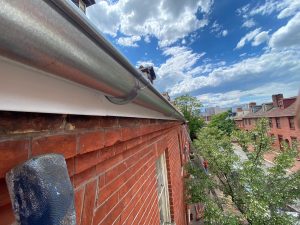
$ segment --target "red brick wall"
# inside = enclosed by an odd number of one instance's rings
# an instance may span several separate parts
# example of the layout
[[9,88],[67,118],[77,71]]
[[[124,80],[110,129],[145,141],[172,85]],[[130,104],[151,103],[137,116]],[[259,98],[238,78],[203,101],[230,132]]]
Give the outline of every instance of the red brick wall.
[[296,119],[294,120],[295,122],[295,128],[293,131],[291,128],[290,130],[288,117],[281,117],[280,120],[280,124],[281,128],[277,128],[275,118],[272,118],[272,122],[273,126],[270,130],[269,132],[270,134],[274,134],[275,138],[274,146],[278,149],[280,148],[279,140],[278,139],[278,135],[282,135],[283,136],[283,140],[288,139],[290,144],[291,142],[291,137],[296,137],[299,143],[300,139],[300,130],[298,126],[297,127]]
[[159,224],[159,218],[155,160],[165,151],[167,164],[170,200],[171,216],[177,225],[186,225],[186,220],[183,179],[181,175],[182,164],[186,161],[184,146],[188,144],[184,125],[176,121],[171,121],[127,118],[74,116],[26,113],[0,112],[0,225],[12,224],[14,219],[4,177],[6,172],[14,166],[34,156],[46,153],[60,153],[65,156],[71,181],[74,187],[77,221],[77,225],[94,224]]
[[[292,143],[291,138],[292,137],[296,137],[299,143],[300,141],[300,129],[297,124],[296,121],[296,117],[294,121],[295,127],[295,129],[290,129],[288,117],[280,117],[280,124],[281,128],[277,128],[276,126],[276,122],[275,118],[271,118],[272,120],[272,126],[269,131],[270,136],[273,133],[275,140],[273,145],[275,149],[279,150],[280,148],[279,140],[278,139],[278,135],[282,135],[283,136],[283,140],[289,140],[289,143]],[[245,122],[243,127],[242,125],[242,129],[247,130],[252,130],[255,126],[255,119],[251,119],[251,125],[248,124],[250,123],[245,124]]]

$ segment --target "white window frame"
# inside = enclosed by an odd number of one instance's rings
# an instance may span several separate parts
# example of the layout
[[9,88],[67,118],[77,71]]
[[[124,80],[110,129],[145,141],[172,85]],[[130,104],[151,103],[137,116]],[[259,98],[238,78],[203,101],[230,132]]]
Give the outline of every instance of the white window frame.
[[168,188],[168,184],[167,171],[166,164],[165,153],[161,154],[156,161],[156,166],[157,184],[158,198],[158,202],[160,217],[160,221],[161,225],[166,224],[170,224],[171,219],[170,212],[169,195]]

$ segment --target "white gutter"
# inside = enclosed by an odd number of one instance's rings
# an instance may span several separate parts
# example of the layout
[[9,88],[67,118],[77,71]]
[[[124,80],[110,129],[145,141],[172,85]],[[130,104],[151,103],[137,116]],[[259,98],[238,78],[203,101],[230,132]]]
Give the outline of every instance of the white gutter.
[[[142,74],[133,67],[111,44],[103,38],[97,28],[92,25],[85,16],[72,2],[64,0],[29,0],[25,1],[15,0],[0,0],[1,5],[0,10],[0,54],[3,58],[8,58],[12,61],[19,62],[33,68],[43,71],[47,74],[53,75],[79,84],[87,87],[105,95],[125,99],[132,94],[136,87],[139,89],[137,95],[133,100],[134,105],[157,112],[164,117],[178,120],[185,121],[183,115],[175,108],[144,78]],[[15,111],[29,111],[20,106],[15,106]],[[4,80],[4,76],[10,76],[1,70],[0,79]],[[0,102],[0,110],[8,110],[2,102]]]

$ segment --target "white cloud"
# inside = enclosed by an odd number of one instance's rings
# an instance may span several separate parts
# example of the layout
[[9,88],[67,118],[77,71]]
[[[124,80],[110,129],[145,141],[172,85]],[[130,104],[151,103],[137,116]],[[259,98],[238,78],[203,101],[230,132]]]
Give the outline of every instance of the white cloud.
[[245,6],[238,9],[237,12],[239,16],[240,14],[243,18],[247,19],[254,16],[258,15],[262,15],[264,16],[269,15],[273,13],[278,13],[277,18],[280,19],[295,15],[296,13],[300,11],[300,1],[298,0],[266,0],[263,4],[259,4],[251,9],[250,4],[245,5]]
[[215,32],[216,33],[221,32],[219,31],[223,28],[222,27],[219,23],[216,22],[218,21],[214,21],[214,22],[211,27],[211,32]]
[[[164,77],[168,77],[169,80],[176,79],[176,83],[167,88],[171,95],[177,95],[200,90],[207,87],[217,87],[221,85],[225,85],[237,81],[242,81],[244,82],[249,81],[256,82],[260,79],[270,79],[268,80],[283,78],[296,79],[300,71],[300,63],[299,65],[300,52],[291,50],[289,51],[273,51],[265,53],[260,56],[245,59],[237,63],[230,65],[209,65],[195,66],[195,61],[184,71],[181,70],[180,76],[171,69],[165,70],[165,74],[160,82],[164,83]],[[189,61],[184,57],[180,59],[176,58],[176,64],[174,61],[171,65],[175,64],[176,66],[177,61]],[[195,53],[190,52],[188,55],[190,56]],[[175,61],[174,57],[168,60]]]
[[233,90],[228,92],[220,93],[222,92],[216,93],[208,93],[197,96],[197,97],[202,103],[206,107],[217,106],[224,107],[228,107],[242,104],[246,104],[254,100],[259,104],[271,101],[271,94],[282,93],[287,97],[297,95],[298,88],[297,84],[293,83],[278,83],[274,82],[259,86],[253,89],[241,90]]
[[211,34],[212,33],[215,33],[217,37],[219,37],[223,36],[223,37],[227,36],[228,32],[228,30],[222,28],[224,27],[221,25],[216,21],[215,20],[210,29]]
[[150,43],[151,42],[150,37],[151,36],[147,35],[144,37],[144,41],[147,43]]
[[223,30],[222,33],[223,38],[224,37],[228,35],[228,30]]
[[147,66],[153,66],[154,68],[154,63],[150,60],[148,61],[138,61],[136,66],[137,68],[142,65],[142,66],[146,67]]
[[269,35],[267,31],[262,31],[264,32],[261,32],[255,36],[253,41],[252,44],[253,46],[257,46],[263,43],[268,41],[269,39]]
[[242,7],[237,9],[236,11],[238,15],[243,17],[246,18],[249,16],[247,15],[249,11],[250,7],[250,4],[248,4]]
[[286,25],[280,28],[275,32],[273,34],[270,40],[270,46],[273,48],[286,48],[290,47],[295,48],[300,47],[300,11],[299,13],[294,16],[294,17],[290,19]]
[[289,3],[290,4],[279,13],[278,18],[280,19],[291,16],[295,15],[296,13],[300,11],[300,1],[298,0],[290,0]]
[[[154,0],[150,1],[130,0],[120,0],[113,4],[112,4],[107,1],[101,0],[96,2],[97,3],[87,9],[87,16],[98,28],[102,32],[115,36],[119,32],[127,36],[145,36],[150,35],[156,37],[159,41],[159,46],[167,46],[195,31],[207,25],[208,23],[207,16],[210,12],[214,0],[195,0],[191,1],[173,0]],[[201,12],[203,18],[199,19],[196,15],[197,12]]]
[[248,33],[243,37],[241,39],[238,43],[236,47],[236,49],[239,49],[245,46],[246,43],[248,42],[252,44],[252,46],[257,46],[263,43],[268,41],[269,39],[269,31],[262,31],[261,33],[261,28],[258,28]]
[[121,21],[119,8],[115,5],[108,4],[110,3],[106,1],[99,1],[94,5],[87,8],[87,12],[86,14],[93,24],[98,28],[100,32],[109,34],[114,37],[116,36],[118,29],[119,31]]
[[242,25],[242,27],[250,28],[254,26],[255,26],[255,21],[251,18],[252,19],[247,19]]
[[193,70],[195,65],[201,57],[202,58],[206,53],[195,53],[187,47],[183,47],[175,46],[176,47],[171,47],[163,49],[163,55],[168,57],[166,61],[158,67],[154,69],[156,69],[157,79],[154,85],[160,90],[171,90],[174,85],[183,80],[187,77],[192,77],[198,71]]
[[141,37],[139,36],[133,35],[135,36],[127,37],[120,37],[117,41],[118,44],[123,46],[132,47],[138,47],[137,43],[135,43],[141,40]]
[[261,28],[258,28],[248,33],[243,37],[241,39],[238,43],[236,47],[238,49],[244,47],[244,44],[245,46],[246,42],[248,42],[252,41],[255,37],[257,35],[260,33]]
[[[283,8],[284,8],[285,4],[286,1],[270,0],[266,0],[264,4],[258,6],[253,8],[249,13],[251,16],[259,14],[260,15],[269,15],[274,12],[277,11],[278,11]],[[289,1],[291,0],[287,0]]]

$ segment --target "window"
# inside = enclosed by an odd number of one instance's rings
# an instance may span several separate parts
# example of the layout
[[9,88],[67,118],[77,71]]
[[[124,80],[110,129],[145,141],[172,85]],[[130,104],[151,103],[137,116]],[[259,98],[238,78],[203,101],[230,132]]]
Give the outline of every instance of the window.
[[250,126],[251,124],[251,120],[250,118],[248,122],[249,124]]
[[181,141],[179,134],[176,136],[178,136],[179,148],[180,162],[181,160],[181,166],[183,166],[182,152],[181,148],[182,150],[182,146]]
[[271,135],[272,143],[273,145],[275,142],[275,135],[273,134],[269,134]]
[[280,147],[281,150],[283,148],[282,144],[283,140],[283,136],[282,135],[278,135],[278,139]]
[[166,164],[165,155],[164,153],[157,159],[156,164],[157,182],[158,198],[160,217],[160,221],[161,225],[171,221],[170,215],[169,198],[168,188],[167,171]]
[[279,108],[283,108],[283,100],[282,99],[278,101],[278,106]]
[[277,128],[281,128],[280,123],[280,118],[275,118],[276,122],[276,126]]
[[288,118],[289,122],[289,126],[291,130],[295,130],[294,117],[290,117]]
[[247,124],[247,119],[244,120],[245,124],[246,126]]
[[273,127],[272,118],[269,118],[269,127],[272,128]]
[[297,137],[291,137],[291,142],[292,144],[295,143],[297,144]]

